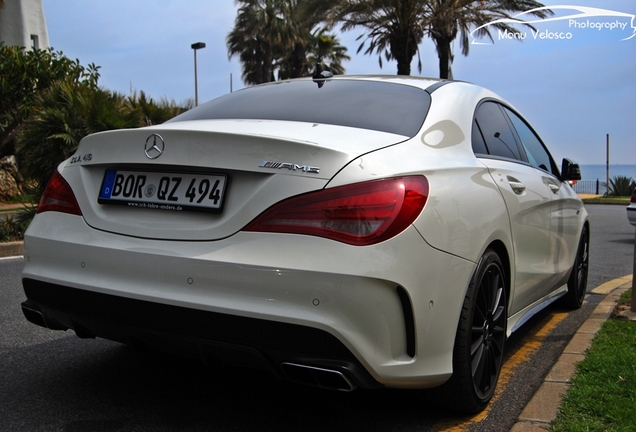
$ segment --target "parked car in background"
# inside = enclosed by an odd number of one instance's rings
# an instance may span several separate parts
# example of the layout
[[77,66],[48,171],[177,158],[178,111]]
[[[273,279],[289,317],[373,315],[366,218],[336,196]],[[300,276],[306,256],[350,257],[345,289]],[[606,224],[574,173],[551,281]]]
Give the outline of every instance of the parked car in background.
[[586,290],[590,238],[586,209],[567,181],[580,179],[579,167],[566,159],[558,166],[535,131],[514,107],[490,91],[470,83],[408,77],[368,76],[332,77],[324,73],[316,77],[255,86],[218,98],[158,126],[94,134],[82,140],[74,156],[60,164],[43,196],[37,214],[25,235],[24,314],[31,322],[56,330],[72,329],[82,338],[102,337],[138,347],[175,352],[218,363],[226,362],[266,369],[284,379],[339,390],[359,388],[439,388],[439,400],[457,411],[477,412],[489,404],[499,376],[507,337],[538,311],[557,300],[575,309],[581,306]]
[[627,208],[627,218],[630,224],[636,226],[636,188],[632,193],[630,203]]

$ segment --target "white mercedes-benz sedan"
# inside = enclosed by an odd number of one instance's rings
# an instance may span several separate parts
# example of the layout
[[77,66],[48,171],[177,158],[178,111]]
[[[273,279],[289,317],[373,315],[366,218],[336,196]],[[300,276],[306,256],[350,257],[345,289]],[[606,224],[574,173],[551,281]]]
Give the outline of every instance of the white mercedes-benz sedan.
[[589,229],[586,209],[567,181],[580,179],[579,167],[566,158],[559,167],[538,135],[514,107],[486,89],[469,83],[409,77],[365,76],[330,76],[324,73],[315,77],[256,86],[222,96],[158,126],[98,133],[84,138],[73,156],[59,165],[44,193],[36,215],[25,236],[24,313],[30,322],[55,330],[72,329],[80,338],[105,338],[144,349],[174,352],[217,364],[226,363],[265,369],[291,381],[333,389],[438,387],[439,399],[456,411],[477,412],[489,403],[499,376],[506,338],[538,311],[557,300],[574,309],[582,306],[587,284]]

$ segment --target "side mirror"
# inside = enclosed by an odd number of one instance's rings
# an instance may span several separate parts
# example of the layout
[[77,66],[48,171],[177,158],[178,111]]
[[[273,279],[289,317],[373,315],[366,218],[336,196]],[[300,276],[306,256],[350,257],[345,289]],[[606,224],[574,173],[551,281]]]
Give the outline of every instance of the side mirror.
[[563,181],[577,180],[581,180],[581,175],[580,166],[572,162],[571,160],[564,158],[562,162],[561,179]]

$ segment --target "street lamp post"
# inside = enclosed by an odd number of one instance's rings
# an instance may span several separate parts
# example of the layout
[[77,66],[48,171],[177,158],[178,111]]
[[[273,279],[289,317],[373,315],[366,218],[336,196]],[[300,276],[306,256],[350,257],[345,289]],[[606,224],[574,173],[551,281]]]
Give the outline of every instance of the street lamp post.
[[191,45],[191,47],[194,52],[194,67],[195,89],[195,106],[198,106],[198,92],[197,71],[197,57],[196,53],[198,49],[200,49],[205,48],[206,44],[202,42],[198,42]]

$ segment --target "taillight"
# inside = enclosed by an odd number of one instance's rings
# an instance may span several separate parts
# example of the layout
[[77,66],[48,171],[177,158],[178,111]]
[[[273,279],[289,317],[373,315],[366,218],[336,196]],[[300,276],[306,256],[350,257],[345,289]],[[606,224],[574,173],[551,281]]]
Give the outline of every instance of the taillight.
[[70,187],[66,181],[57,170],[56,170],[49,182],[42,196],[36,212],[41,213],[48,211],[54,211],[82,216],[81,211],[74,195]]
[[636,189],[635,189],[632,194],[630,202],[632,203],[636,203]]
[[418,216],[422,210],[428,197],[429,189],[427,179],[421,175],[401,178],[386,179],[354,184],[314,192],[294,197],[277,204],[267,210],[245,227],[243,231],[271,232],[301,234],[322,237],[358,246],[375,244],[388,239],[398,234],[408,227]]

